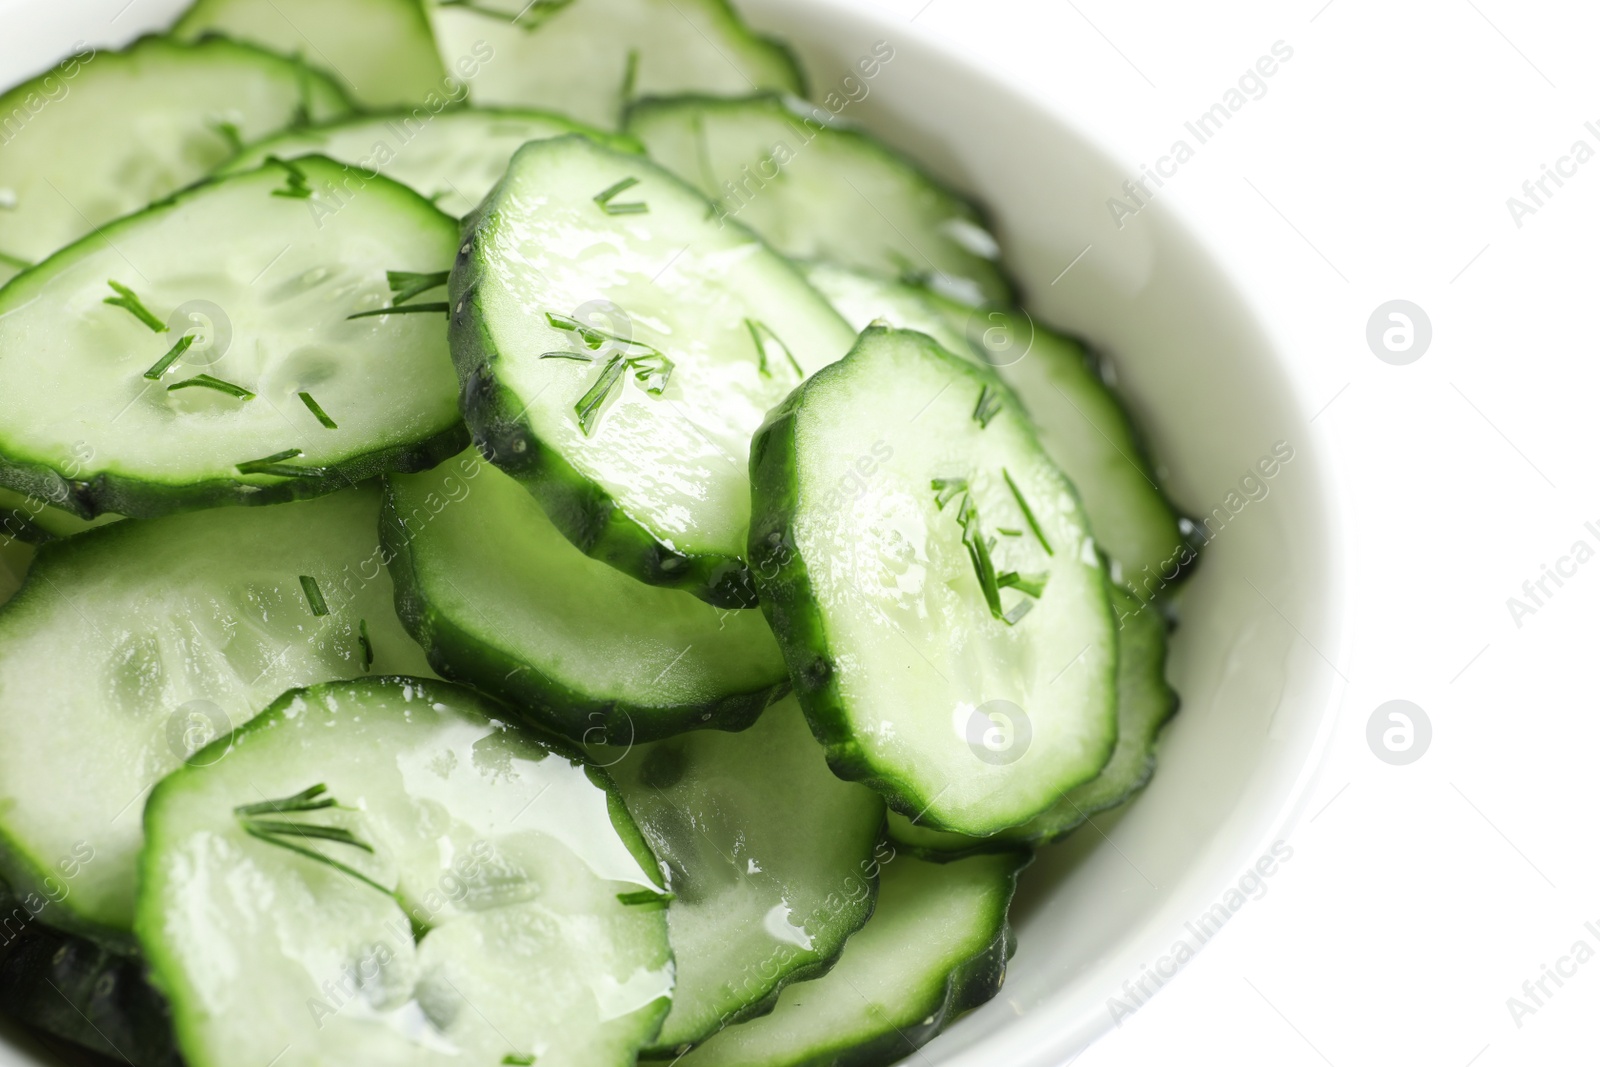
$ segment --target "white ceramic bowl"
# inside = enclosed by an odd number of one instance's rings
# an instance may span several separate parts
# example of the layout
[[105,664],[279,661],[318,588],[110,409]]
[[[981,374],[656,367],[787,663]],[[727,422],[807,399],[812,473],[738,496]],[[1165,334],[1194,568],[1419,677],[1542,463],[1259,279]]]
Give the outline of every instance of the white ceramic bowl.
[[[1295,456],[1216,536],[1184,594],[1168,677],[1183,696],[1183,709],[1162,740],[1160,772],[1136,803],[1042,854],[1023,882],[1014,917],[1020,944],[1001,995],[931,1044],[916,1062],[966,1067],[1055,1067],[1114,1023],[1107,1001],[1180,942],[1199,942],[1187,925],[1209,911],[1297,820],[1337,707],[1339,677],[1323,656],[1340,663],[1344,523],[1324,442],[1314,431],[1287,362],[1274,352],[1247,303],[1160,203],[1118,231],[1103,204],[1135,170],[1115,165],[1042,102],[1021,96],[943,43],[901,22],[850,7],[845,0],[743,0],[741,6],[756,25],[791,40],[802,55],[818,99],[836,87],[878,40],[891,42],[895,57],[843,111],[986,203],[1034,316],[1085,335],[1110,353],[1180,503],[1197,517],[1245,498],[1238,481],[1281,441]],[[80,40],[111,46],[167,25],[187,0],[0,0],[0,84],[8,85],[48,66]],[[0,1021],[0,1066],[46,1063],[31,1040]],[[1094,247],[1054,286],[1051,281],[1089,244]]]

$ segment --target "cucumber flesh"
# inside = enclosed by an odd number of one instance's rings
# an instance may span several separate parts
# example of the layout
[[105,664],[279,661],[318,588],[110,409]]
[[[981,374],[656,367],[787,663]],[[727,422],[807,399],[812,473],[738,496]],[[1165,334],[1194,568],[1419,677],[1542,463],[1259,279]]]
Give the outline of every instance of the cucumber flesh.
[[780,988],[828,969],[851,935],[870,917],[875,897],[883,803],[872,790],[834,777],[811,737],[799,706],[791,697],[769,708],[752,728],[737,734],[701,732],[632,748],[591,749],[595,759],[608,769],[639,827],[668,871],[674,898],[666,915],[678,971],[673,1007],[655,1044],[655,1055],[673,1055],[730,1023],[770,1010]]
[[[140,804],[149,789],[205,742],[238,726],[287,687],[376,672],[426,673],[425,659],[394,617],[392,585],[381,567],[377,539],[379,492],[367,487],[310,501],[256,509],[220,509],[110,527],[42,547],[22,591],[0,611],[0,872],[20,895],[66,884],[68,895],[49,909],[48,923],[126,945],[133,912]],[[313,579],[328,615],[317,616],[301,575]],[[50,730],[40,730],[38,708],[50,708]]]
[[281,1049],[280,1067],[342,1063],[479,1067],[536,1062],[543,1067],[630,1067],[669,1009],[672,967],[656,862],[605,778],[505,724],[503,708],[468,689],[407,678],[376,678],[289,691],[254,720],[158,785],[145,810],[148,845],[141,857],[137,932],[155,983],[171,1002],[178,1044],[189,1067],[258,1067]]
[[753,604],[744,557],[750,494],[746,460],[751,436],[771,409],[806,375],[842,357],[853,340],[848,326],[787,262],[740,227],[717,227],[703,197],[648,161],[572,136],[530,143],[516,154],[506,178],[465,226],[462,254],[451,277],[451,346],[461,380],[463,414],[485,456],[527,484],[565,535],[586,552],[648,583],[686,589],[721,607]]
[[992,365],[969,341],[964,320],[982,315],[980,310],[959,303],[942,301],[925,288],[826,261],[807,261],[799,264],[807,278],[857,330],[881,321],[893,326],[925,333],[953,354],[972,359],[984,366]]
[[983,837],[1033,817],[1101,770],[1114,746],[1116,637],[1103,570],[1070,481],[1048,459],[1014,397],[996,378],[919,333],[871,326],[848,357],[810,379],[774,411],[752,445],[753,516],[749,551],[761,601],[787,658],[797,693],[836,773],[878,788],[895,808],[934,827]]
[[[341,173],[331,160],[309,157],[202,184],[116,223],[64,250],[0,290],[0,483],[92,518],[106,511],[138,517],[219,504],[259,504],[328,492],[385,470],[426,468],[463,446],[443,314],[388,315],[350,320],[349,315],[389,305],[388,271],[438,272],[451,262],[457,223],[407,188],[379,177],[341,203],[318,190]],[[237,390],[184,386],[204,374]]]
[[962,1013],[991,999],[999,991],[1015,942],[1006,918],[1019,870],[1030,860],[1027,852],[979,856],[940,866],[903,855],[883,864],[877,910],[862,931],[851,939],[837,965],[826,976],[785,989],[771,1014],[723,1031],[678,1061],[679,1067],[875,1067],[908,1057]]
[[734,100],[693,97],[645,100],[630,109],[626,129],[641,140],[654,159],[689,181],[714,201],[719,219],[743,222],[784,254],[801,259],[822,259],[931,287],[965,303],[1008,302],[1014,294],[998,260],[998,247],[977,208],[926,174],[912,161],[817,106],[768,94]]
[[390,477],[382,531],[402,619],[439,672],[501,696],[540,725],[578,741],[629,745],[699,728],[744,729],[789,687],[784,661],[764,617],[754,609],[717,609],[684,592],[645,585],[580,552],[555,529],[538,504],[516,481],[469,451],[426,473]]
[[544,107],[601,128],[616,128],[628,103],[642,96],[689,92],[740,94],[762,87],[803,95],[803,76],[787,47],[754,34],[723,0],[444,0],[433,5],[433,19],[441,54],[461,62],[473,58],[482,62],[469,90],[474,104]]
[[333,75],[356,103],[367,109],[426,103],[436,111],[445,101],[465,95],[459,82],[446,81],[446,73],[437,54],[423,0],[201,0],[197,0],[173,27],[172,36],[188,42],[214,33],[296,57]]
[[407,112],[356,117],[321,126],[289,130],[251,146],[223,167],[219,173],[235,173],[260,166],[270,157],[289,159],[311,154],[323,155],[357,169],[353,179],[356,183],[376,172],[408,186],[432,200],[442,210],[458,218],[475,208],[504,174],[515,150],[528,141],[579,132],[626,152],[641,150],[629,137],[602,133],[553,113],[513,109],[461,108],[419,117]]
[[0,95],[0,116],[32,115],[16,127],[5,125],[5,151],[0,153],[0,260],[32,264],[98,227],[185,187],[229,157],[241,141],[256,140],[297,120],[324,121],[349,112],[349,104],[333,82],[297,63],[245,44],[217,39],[189,45],[153,36],[139,40],[121,52],[81,52],[42,75]]
[[972,838],[926,828],[895,812],[889,816],[890,835],[894,842],[930,859],[957,858],[978,851],[1057,841],[1080,826],[1091,816],[1123,803],[1144,787],[1154,772],[1156,743],[1160,730],[1178,710],[1178,696],[1164,679],[1167,621],[1158,606],[1140,602],[1133,594],[1113,585],[1112,596],[1118,619],[1118,736],[1113,755],[1097,777],[1070,790],[1047,811],[1028,822],[986,838]]
[[1041,441],[1052,460],[1066,472],[1082,496],[1097,543],[1113,559],[1113,576],[1148,600],[1185,573],[1198,556],[1182,517],[1159,486],[1159,477],[1128,411],[1101,376],[1091,353],[1079,342],[1039,324],[1023,312],[991,307],[975,309],[930,292],[830,264],[814,263],[805,267],[808,278],[859,329],[878,319],[929,334],[950,350],[972,354],[990,365],[1012,387],[1036,421]]

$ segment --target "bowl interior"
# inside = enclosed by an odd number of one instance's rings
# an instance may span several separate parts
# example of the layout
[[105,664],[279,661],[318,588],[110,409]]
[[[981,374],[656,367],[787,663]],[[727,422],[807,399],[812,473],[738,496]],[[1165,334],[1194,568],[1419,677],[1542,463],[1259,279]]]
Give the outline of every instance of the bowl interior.
[[[1118,230],[1105,205],[1133,172],[1116,166],[1049,109],[1018,94],[942,44],[840,0],[744,0],[740,5],[757,25],[794,43],[810,74],[813,97],[899,146],[986,205],[1034,316],[1087,337],[1109,355],[1180,505],[1214,532],[1201,566],[1184,588],[1168,674],[1184,705],[1162,740],[1160,772],[1138,801],[1044,852],[1025,878],[1015,911],[1019,947],[1002,994],[929,1045],[919,1063],[1026,1066],[1062,1063],[1114,1022],[1107,1001],[1181,939],[1198,946],[1189,928],[1293,823],[1336,705],[1339,649],[1339,513],[1328,458],[1291,383],[1291,368],[1263,336],[1247,304],[1160,203],[1147,208]],[[81,0],[71,5],[35,0],[0,0],[0,84],[11,85],[69,51],[75,41],[116,45],[169,23],[185,0]],[[54,1063],[37,1043],[0,1019],[0,1065]],[[870,80],[855,67],[882,40],[895,54]],[[1276,448],[1293,454],[1269,480],[1253,468]]]

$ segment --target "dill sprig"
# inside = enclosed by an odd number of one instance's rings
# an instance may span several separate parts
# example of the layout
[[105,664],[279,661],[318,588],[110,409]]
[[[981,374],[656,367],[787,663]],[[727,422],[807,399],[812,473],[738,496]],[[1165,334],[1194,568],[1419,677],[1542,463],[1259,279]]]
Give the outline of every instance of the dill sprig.
[[592,434],[594,422],[601,408],[620,381],[625,369],[626,358],[619,354],[611,357],[596,380],[579,399],[574,408],[579,420],[580,427],[586,436]]
[[168,392],[197,387],[215,390],[245,401],[252,399],[257,395],[241,386],[214,377],[208,374],[201,374],[194,377],[173,383],[166,388]]
[[335,869],[392,897],[393,892],[350,866],[312,847],[311,842],[326,841],[374,854],[374,849],[347,829],[281,818],[265,817],[301,814],[340,807],[333,798],[326,796],[327,786],[318,784],[290,797],[237,806],[232,810],[244,832],[257,839],[292,852]]
[[[660,396],[666,389],[675,366],[674,362],[653,346],[581,322],[567,315],[546,311],[544,316],[552,328],[576,335],[584,346],[592,351],[601,349],[608,341],[625,348],[609,357],[598,375],[574,406],[581,429],[586,436],[593,434],[598,417],[606,404],[620,387],[625,373],[632,371],[636,385],[652,396]],[[596,359],[581,351],[551,351],[540,354],[541,359],[565,359],[589,363]],[[626,349],[638,350],[638,354],[626,355]]]
[[103,303],[123,308],[154,332],[158,333],[167,332],[169,328],[147,308],[137,294],[130,288],[114,280],[109,280],[108,285],[115,292],[115,296],[104,298]]
[[633,48],[628,51],[620,97],[624,110],[633,99],[637,84],[637,76],[639,61],[639,49]]
[[583,433],[587,436],[592,434],[595,422],[602,408],[620,387],[625,372],[632,371],[636,385],[650,395],[658,397],[667,389],[675,364],[667,357],[657,351],[643,356],[627,357],[620,354],[612,355],[597,378],[574,406]]
[[594,202],[608,215],[614,216],[649,213],[648,204],[642,201],[619,203],[613,202],[615,197],[630,188],[639,184],[639,179],[631,176],[620,180],[593,197]]
[[545,311],[546,322],[553,328],[565,332],[576,333],[590,350],[599,350],[607,340],[626,347],[643,349],[650,352],[657,352],[653,346],[616,333],[580,322],[573,317],[553,312]]
[[653,352],[648,355],[628,358],[626,362],[628,368],[634,372],[635,383],[649,395],[659,397],[665,390],[676,365],[662,353]]
[[[1015,571],[997,572],[992,553],[997,540],[984,534],[977,506],[974,502],[966,478],[937,478],[931,481],[940,511],[959,493],[961,500],[955,517],[962,529],[962,544],[966,549],[985,601],[993,617],[1013,627],[1032,610],[1033,600],[1041,596],[1049,576],[1048,572],[1024,574]],[[1006,611],[1001,600],[1001,589],[1015,588],[1027,598]],[[1019,531],[1003,531],[1019,536]]]
[[803,378],[804,372],[788,347],[769,326],[760,321],[747,318],[743,321],[750,334],[758,356],[758,370],[762,377],[770,377],[769,357],[773,345],[781,353],[797,376]]
[[330,611],[325,600],[315,577],[307,575],[299,575],[299,581],[313,616],[320,617],[329,615]]
[[963,478],[934,478],[930,484],[936,495],[935,499],[938,509],[942,511],[949,502],[958,494],[966,491],[969,483]]
[[617,894],[618,901],[627,906],[645,906],[664,907],[675,898],[675,894],[668,892],[664,893],[648,889]]
[[283,462],[303,455],[302,450],[295,448],[290,448],[266,457],[237,464],[236,469],[241,475],[262,474],[286,477],[323,477],[327,472],[321,468],[293,466]]
[[153,365],[144,373],[143,377],[149,380],[159,380],[174,363],[195,343],[197,334],[185,334]]
[[209,127],[227,142],[230,153],[236,155],[243,151],[244,143],[238,126],[231,122],[218,120],[208,123]]
[[423,273],[400,271],[387,271],[386,276],[392,296],[391,303],[396,306],[401,305],[420,294],[447,284],[451,271],[446,271]]
[[991,420],[998,414],[1002,406],[1002,395],[1000,390],[996,387],[986,384],[982,386],[978,400],[972,416],[974,420],[979,423],[981,428],[986,429]]
[[266,814],[281,814],[320,810],[337,807],[338,803],[334,798],[325,796],[327,788],[324,784],[318,784],[289,797],[244,805],[234,808],[236,816],[256,816]]
[[373,852],[372,848],[345,828],[283,820],[272,820],[256,818],[251,821],[251,829],[267,834],[290,834],[299,837],[321,840],[328,840],[358,848],[369,853]]
[[268,156],[266,163],[281,166],[286,172],[286,187],[272,191],[271,196],[298,199],[310,199],[312,194],[305,172],[295,164],[276,156]]
[[297,395],[308,409],[325,428],[337,430],[338,425],[325,411],[310,393],[306,391],[300,391]]
[[355,313],[347,316],[347,320],[402,314],[450,313],[449,302],[432,302],[416,304],[407,304],[413,297],[446,284],[449,278],[449,271],[419,273],[402,271],[388,271],[385,276],[392,295],[391,303],[385,307]]
[[1021,573],[1014,571],[1006,571],[999,575],[997,583],[1000,588],[1015,588],[1020,592],[1035,599],[1041,598],[1049,578],[1049,572]]
[[451,306],[446,302],[434,302],[432,303],[411,304],[400,306],[390,306],[352,314],[346,317],[350,320],[372,317],[401,314],[448,313]]
[[962,528],[962,541],[973,565],[986,602],[995,618],[1004,618],[997,575],[990,552],[990,546],[983,534],[978,511],[969,493],[963,495],[956,517]]
[[1002,474],[1028,525],[1048,555],[1053,556],[1054,552],[1038,520],[1015,481],[1006,469],[1002,468]]

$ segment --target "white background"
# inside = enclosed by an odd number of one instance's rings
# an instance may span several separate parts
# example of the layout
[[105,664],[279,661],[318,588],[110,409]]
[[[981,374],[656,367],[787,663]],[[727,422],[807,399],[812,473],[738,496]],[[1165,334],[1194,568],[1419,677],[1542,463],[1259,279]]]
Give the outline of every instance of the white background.
[[[1084,1067],[1187,1062],[1284,1065],[1593,1064],[1600,958],[1585,964],[1517,1027],[1505,1002],[1582,939],[1600,953],[1600,860],[1595,637],[1600,633],[1600,558],[1583,567],[1518,628],[1505,602],[1583,538],[1600,551],[1600,493],[1596,477],[1596,236],[1600,234],[1600,157],[1588,163],[1518,228],[1505,202],[1582,139],[1600,154],[1600,90],[1600,11],[1574,4],[1471,0],[1214,0],[1203,5],[1145,0],[866,0],[976,54],[998,75],[1050,100],[1135,175],[1184,132],[1280,39],[1295,54],[1159,194],[1156,202],[1198,230],[1328,404],[1317,417],[1338,440],[1357,528],[1347,701],[1292,861],[1151,1003],[1074,1061]],[[1420,704],[1433,722],[1432,747],[1409,767],[1382,764],[1366,746],[1366,719],[1379,704],[1400,697]],[[1379,362],[1364,337],[1376,306],[1397,297],[1420,304],[1433,322],[1432,347],[1408,367]]]

